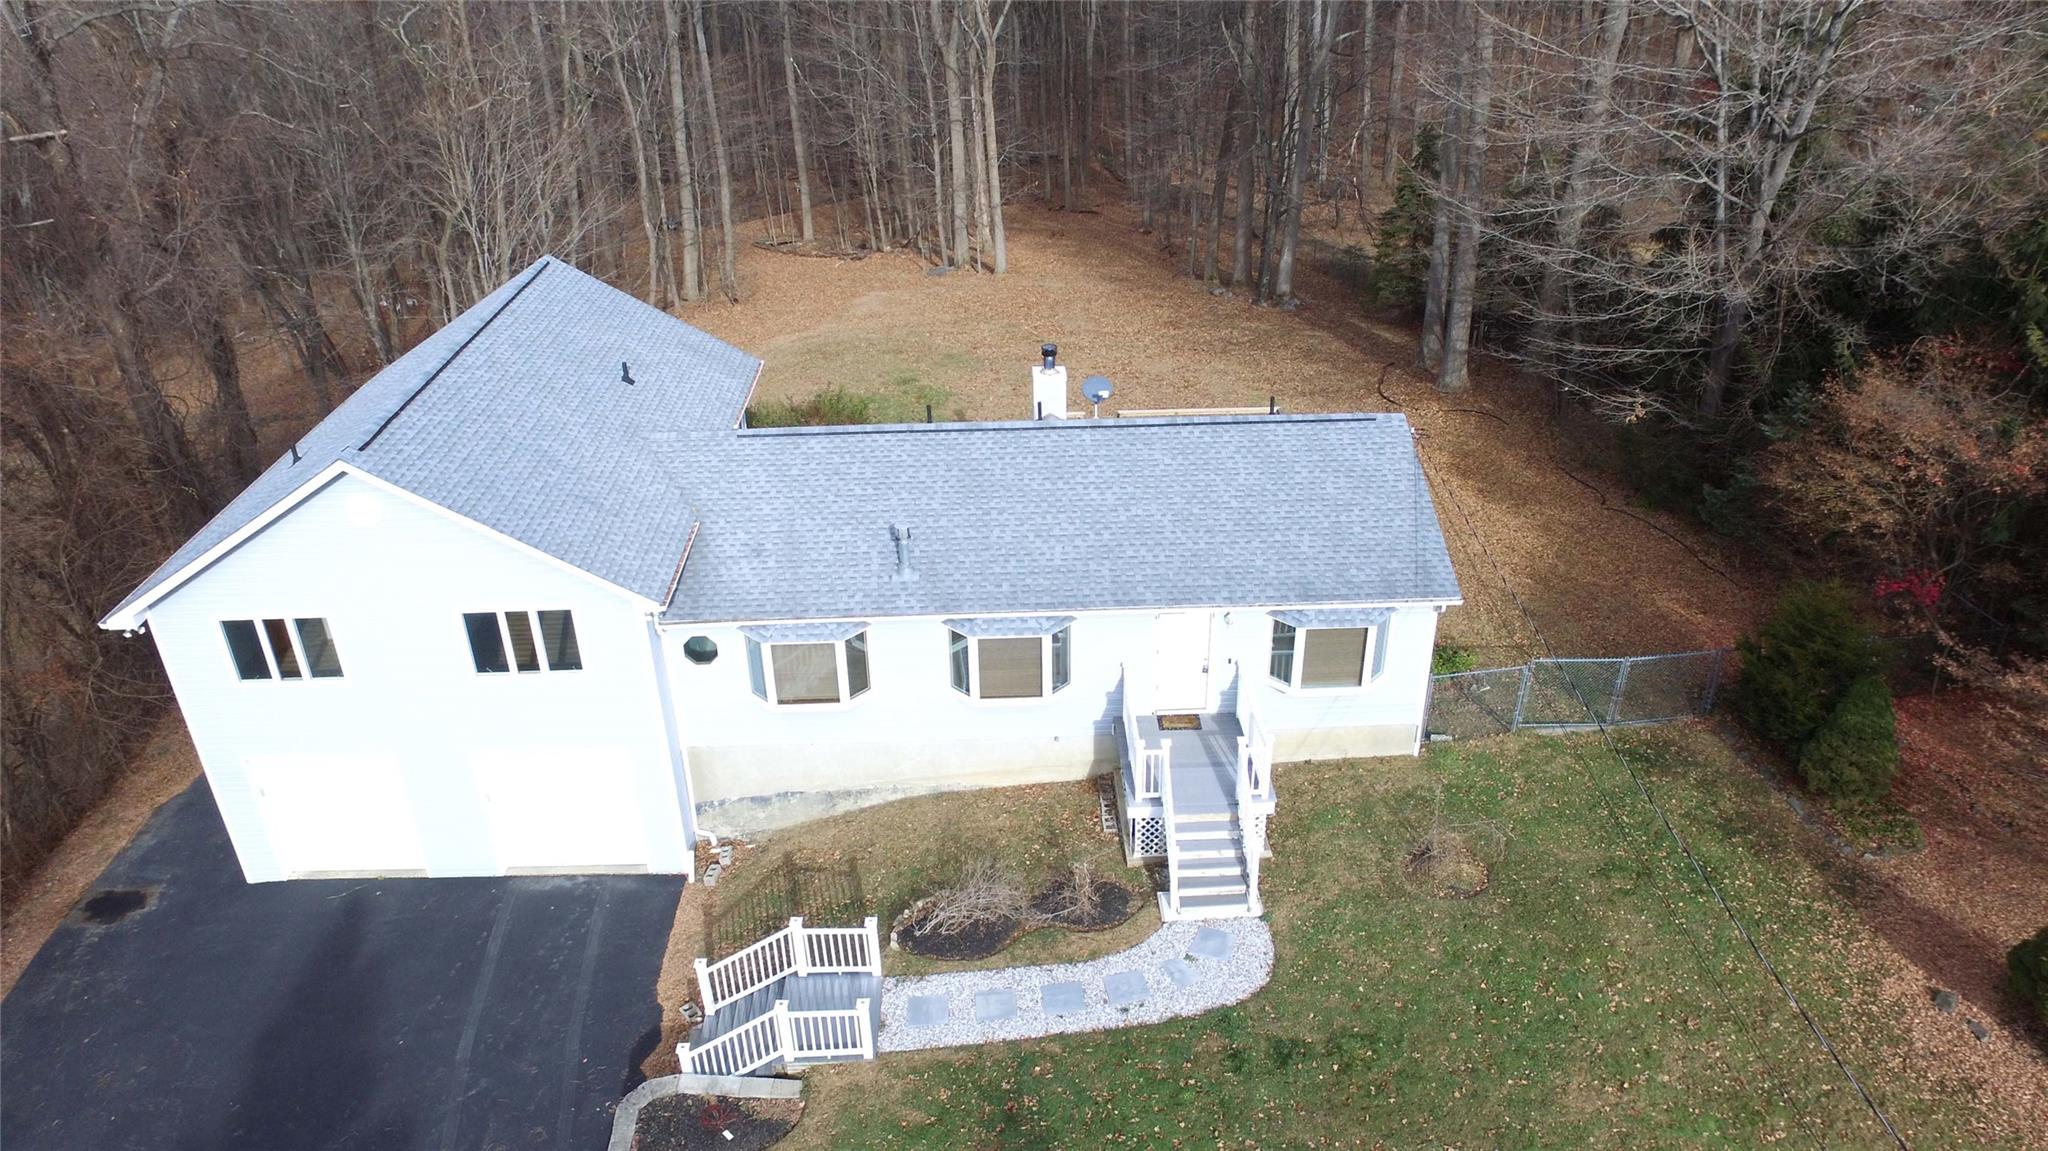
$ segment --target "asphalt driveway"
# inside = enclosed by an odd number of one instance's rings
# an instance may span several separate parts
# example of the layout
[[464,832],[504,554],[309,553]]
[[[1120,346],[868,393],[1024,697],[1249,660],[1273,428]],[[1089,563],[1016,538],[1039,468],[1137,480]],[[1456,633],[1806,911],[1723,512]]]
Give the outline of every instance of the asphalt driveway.
[[602,1149],[608,1136],[611,1106],[638,1080],[637,1063],[652,1049],[660,1020],[653,987],[681,885],[679,877],[342,880],[245,884],[203,779],[159,811],[102,876],[95,892],[50,939],[0,1006],[0,1138],[7,1150],[297,1151],[301,1149]]

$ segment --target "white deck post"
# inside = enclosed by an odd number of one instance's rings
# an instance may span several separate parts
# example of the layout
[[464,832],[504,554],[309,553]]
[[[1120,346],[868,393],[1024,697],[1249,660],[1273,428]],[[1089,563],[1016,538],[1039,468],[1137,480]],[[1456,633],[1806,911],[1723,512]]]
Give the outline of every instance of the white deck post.
[[691,1046],[686,1040],[677,1044],[677,1055],[680,1068],[684,1074],[694,1073],[690,1061]]
[[776,1000],[772,1010],[777,1037],[778,1048],[785,1065],[796,1057],[794,1028],[790,1017],[787,1000]]
[[868,954],[868,973],[877,977],[882,974],[881,961],[881,952],[878,933],[878,919],[874,916],[867,916],[864,921]]
[[789,921],[788,930],[791,943],[794,974],[800,977],[810,975],[810,966],[808,948],[801,916],[793,916]]
[[694,960],[695,971],[701,1003],[707,1016],[712,1012],[715,999],[708,974],[708,964],[705,958],[699,957]]
[[875,1059],[875,1039],[870,1014],[870,998],[862,997],[855,1000],[854,1008],[856,1012],[857,1030],[862,1058],[868,1060]]

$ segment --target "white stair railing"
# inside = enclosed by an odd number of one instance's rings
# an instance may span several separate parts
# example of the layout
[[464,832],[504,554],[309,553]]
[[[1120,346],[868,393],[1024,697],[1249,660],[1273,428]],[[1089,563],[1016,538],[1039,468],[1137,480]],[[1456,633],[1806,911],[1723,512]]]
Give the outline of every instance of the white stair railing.
[[786,1051],[789,1062],[851,1057],[874,1058],[874,1040],[869,998],[862,997],[849,1009],[790,1011],[782,1003],[782,1016],[785,1022]]
[[678,1061],[684,1073],[727,1076],[745,1075],[778,1062],[789,1065],[839,1058],[873,1059],[875,1054],[871,999],[862,996],[850,1009],[792,1011],[785,1000],[776,1000],[768,1012],[698,1047],[685,1042],[678,1046]]
[[1162,805],[1162,827],[1166,846],[1168,890],[1166,894],[1168,907],[1173,915],[1178,916],[1181,910],[1180,871],[1180,849],[1177,843],[1172,778],[1170,767],[1171,739],[1162,737],[1160,741],[1161,772],[1159,797]]
[[695,965],[700,997],[706,1016],[791,975],[842,973],[881,974],[877,918],[868,916],[860,928],[807,928],[800,916],[791,918],[785,927],[714,965],[699,957]]
[[745,1075],[784,1057],[785,1047],[781,1005],[780,1001],[774,1009],[700,1046],[694,1047],[686,1041],[678,1045],[679,1063],[684,1073],[727,1076]]

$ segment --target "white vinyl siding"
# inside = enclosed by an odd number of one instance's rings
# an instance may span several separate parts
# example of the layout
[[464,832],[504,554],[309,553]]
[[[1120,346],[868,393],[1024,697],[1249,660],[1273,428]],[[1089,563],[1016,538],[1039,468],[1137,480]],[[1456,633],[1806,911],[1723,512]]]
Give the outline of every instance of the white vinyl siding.
[[[245,875],[256,882],[307,873],[372,875],[422,871],[434,876],[488,876],[516,868],[689,870],[691,857],[680,754],[669,739],[647,617],[652,605],[529,552],[443,510],[358,477],[345,475],[150,608],[147,619]],[[492,810],[486,790],[505,800],[511,786],[534,811],[552,802],[565,813],[607,806],[618,815],[600,834],[582,821],[561,824],[561,845],[506,848],[504,809]],[[501,609],[523,607],[565,612],[551,653],[552,616],[530,612],[542,670],[516,674]],[[272,685],[240,682],[223,620],[247,621]],[[505,674],[477,674],[463,614],[481,614],[505,664]],[[286,621],[302,679],[278,681],[262,620]],[[530,782],[478,775],[477,765],[515,762]],[[572,659],[585,667],[572,676],[547,673]],[[547,748],[545,770],[523,757]],[[303,770],[312,777],[281,779],[279,772]],[[282,781],[277,803],[262,790]],[[418,847],[404,847],[408,826]]]

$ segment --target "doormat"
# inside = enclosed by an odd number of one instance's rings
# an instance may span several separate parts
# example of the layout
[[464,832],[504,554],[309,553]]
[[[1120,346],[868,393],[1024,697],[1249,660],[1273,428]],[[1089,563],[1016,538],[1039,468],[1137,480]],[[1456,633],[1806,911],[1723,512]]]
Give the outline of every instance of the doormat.
[[1196,714],[1185,714],[1181,715],[1161,715],[1156,718],[1159,729],[1164,730],[1199,730],[1201,726],[1200,716]]

